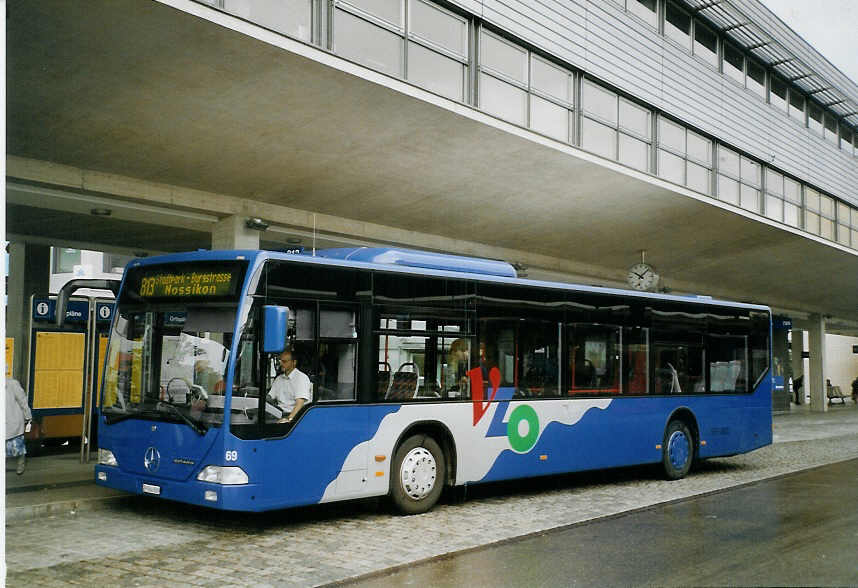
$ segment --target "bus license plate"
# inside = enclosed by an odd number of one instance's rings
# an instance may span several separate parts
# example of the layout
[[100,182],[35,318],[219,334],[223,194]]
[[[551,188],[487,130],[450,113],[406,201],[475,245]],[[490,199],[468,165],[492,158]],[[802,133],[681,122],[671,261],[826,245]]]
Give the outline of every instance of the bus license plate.
[[144,483],[142,486],[142,492],[155,495],[160,495],[161,491],[160,486],[149,484]]

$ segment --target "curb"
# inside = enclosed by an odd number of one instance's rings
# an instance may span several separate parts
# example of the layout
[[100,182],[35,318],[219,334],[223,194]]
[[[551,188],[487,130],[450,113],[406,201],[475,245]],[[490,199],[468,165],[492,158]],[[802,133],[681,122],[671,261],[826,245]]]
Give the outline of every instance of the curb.
[[117,494],[119,495],[94,498],[77,498],[68,500],[38,504],[6,508],[5,516],[7,525],[11,523],[22,523],[49,517],[65,515],[74,515],[79,512],[105,509],[131,497],[125,494]]

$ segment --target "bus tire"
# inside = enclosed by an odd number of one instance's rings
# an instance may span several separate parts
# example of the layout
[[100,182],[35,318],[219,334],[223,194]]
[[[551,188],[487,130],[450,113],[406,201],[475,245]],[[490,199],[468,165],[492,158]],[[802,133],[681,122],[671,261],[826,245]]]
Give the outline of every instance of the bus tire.
[[437,442],[429,435],[414,435],[405,440],[395,451],[391,472],[391,486],[390,495],[395,508],[402,514],[408,515],[426,512],[433,507],[441,495],[445,480],[446,465],[444,454]]
[[690,470],[694,457],[694,448],[693,437],[687,425],[681,420],[672,420],[668,425],[665,432],[663,443],[663,464],[665,476],[668,480],[675,480],[683,478]]

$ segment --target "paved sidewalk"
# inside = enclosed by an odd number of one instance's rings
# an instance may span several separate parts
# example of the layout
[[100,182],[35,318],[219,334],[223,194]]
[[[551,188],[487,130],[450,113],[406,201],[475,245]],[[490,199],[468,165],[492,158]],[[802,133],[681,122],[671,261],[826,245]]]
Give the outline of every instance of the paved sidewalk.
[[[708,460],[687,478],[672,482],[660,479],[651,469],[633,468],[475,487],[465,503],[442,503],[426,514],[400,518],[366,503],[343,503],[253,515],[225,513],[138,497],[97,501],[104,507],[82,515],[47,517],[34,524],[15,522],[7,525],[7,581],[10,586],[113,585],[162,585],[168,582],[196,585],[304,586],[338,582],[485,545],[709,493],[826,464],[858,458],[858,410],[852,403],[821,415],[799,410],[775,418],[775,444],[745,455]],[[75,486],[81,495],[94,484]]]
[[[97,458],[97,451],[93,451],[90,463],[80,464],[79,451],[50,455],[29,458],[26,473],[20,477],[15,474],[13,461],[7,459],[6,470],[6,523],[102,508],[131,495],[95,485],[93,468]],[[774,415],[774,443],[828,438],[858,433],[858,407],[848,400],[845,406],[835,405],[825,413],[812,413],[807,405],[797,406],[791,404],[791,412]]]

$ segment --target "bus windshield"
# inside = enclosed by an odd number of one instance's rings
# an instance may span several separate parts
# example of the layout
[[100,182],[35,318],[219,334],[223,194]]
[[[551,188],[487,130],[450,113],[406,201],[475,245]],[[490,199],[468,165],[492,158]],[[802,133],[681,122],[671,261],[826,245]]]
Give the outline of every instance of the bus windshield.
[[135,417],[183,422],[202,434],[209,426],[223,424],[224,385],[235,316],[235,305],[222,306],[188,307],[165,309],[121,309],[116,319],[109,344],[102,405],[102,410],[109,422]]

